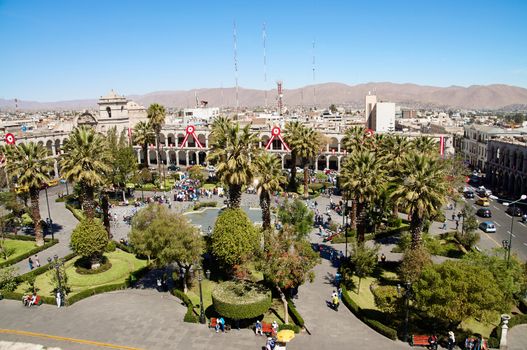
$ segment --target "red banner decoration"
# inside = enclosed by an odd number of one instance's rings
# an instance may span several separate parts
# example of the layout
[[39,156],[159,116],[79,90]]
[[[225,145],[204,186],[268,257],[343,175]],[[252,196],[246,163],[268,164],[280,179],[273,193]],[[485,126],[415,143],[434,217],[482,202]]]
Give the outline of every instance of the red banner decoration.
[[181,148],[183,148],[186,144],[189,136],[192,136],[195,142],[198,146],[200,148],[204,148],[202,144],[200,143],[196,134],[195,133],[195,127],[191,125],[188,125],[186,129],[186,134],[184,138],[180,147]]
[[276,138],[277,138],[280,140],[284,147],[287,151],[291,151],[290,149],[283,139],[281,135],[281,131],[279,127],[276,126],[272,128],[271,133],[272,135],[267,144],[265,147],[266,150],[268,150],[271,145],[273,140]]
[[15,136],[11,133],[7,133],[5,136],[5,142],[10,145],[14,145],[16,141]]
[[439,144],[440,148],[440,155],[443,156],[444,156],[444,151],[445,147],[444,136],[442,136],[441,135]]

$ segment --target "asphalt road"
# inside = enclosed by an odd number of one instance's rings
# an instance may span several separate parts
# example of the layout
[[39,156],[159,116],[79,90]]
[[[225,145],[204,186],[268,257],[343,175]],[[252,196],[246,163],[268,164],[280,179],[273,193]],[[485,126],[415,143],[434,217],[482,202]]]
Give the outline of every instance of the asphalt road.
[[[510,240],[511,222],[512,224],[512,246],[511,250],[512,254],[516,254],[523,261],[527,261],[527,225],[521,221],[521,217],[512,217],[504,211],[508,208],[494,199],[489,199],[490,203],[489,209],[491,210],[492,216],[491,218],[483,218],[476,216],[479,223],[486,221],[491,221],[495,223],[496,229],[496,233],[485,233],[480,230],[481,238],[480,242],[478,246],[483,249],[490,249],[498,247],[502,247],[502,240]],[[475,204],[476,200],[479,198],[476,194],[474,199],[463,199],[468,203],[470,203],[475,210],[483,207]],[[471,189],[475,192],[476,188]],[[527,208],[521,208],[526,210]]]

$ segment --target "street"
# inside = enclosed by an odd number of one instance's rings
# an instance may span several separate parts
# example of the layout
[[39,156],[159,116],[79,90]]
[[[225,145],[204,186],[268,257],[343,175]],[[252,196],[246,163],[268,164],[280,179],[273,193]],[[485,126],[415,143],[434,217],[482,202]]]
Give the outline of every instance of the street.
[[[512,234],[512,243],[511,254],[517,254],[521,261],[527,261],[527,225],[521,221],[521,217],[512,217],[504,211],[508,208],[496,200],[489,198],[490,205],[488,208],[491,210],[492,218],[484,218],[476,216],[478,223],[486,221],[491,221],[495,223],[496,227],[496,233],[485,233],[478,228],[481,238],[478,247],[484,250],[502,247],[502,241],[510,239],[511,222],[513,223]],[[466,203],[470,203],[475,211],[483,207],[475,204],[479,196],[475,194],[475,198],[471,199],[463,198]],[[474,194],[477,188],[471,187]],[[463,208],[458,206],[458,211]]]

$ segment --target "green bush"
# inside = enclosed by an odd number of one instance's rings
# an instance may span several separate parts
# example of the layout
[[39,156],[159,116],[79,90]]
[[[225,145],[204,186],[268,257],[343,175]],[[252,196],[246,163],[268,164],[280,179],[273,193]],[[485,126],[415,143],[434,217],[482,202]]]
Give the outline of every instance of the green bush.
[[[0,268],[14,264],[19,262],[44,250],[58,243],[58,240],[54,239],[56,240],[45,240],[44,246],[36,247],[25,253],[21,255],[16,257],[0,263]],[[24,240],[25,241],[33,241],[35,237],[29,237],[29,239],[25,239],[15,238],[14,239]],[[6,235],[6,238],[8,238],[12,239],[11,236],[18,237],[24,237],[26,236]]]
[[193,306],[192,302],[188,296],[181,290],[176,288],[175,288],[171,290],[171,293],[179,299],[188,307],[190,306],[191,307]]
[[192,305],[187,307],[187,311],[184,316],[184,322],[191,323],[199,323],[199,318],[194,311],[193,307]]
[[375,303],[378,308],[383,312],[388,314],[392,314],[396,312],[400,307],[400,299],[397,292],[397,288],[394,286],[378,286],[374,288],[371,288]]
[[116,242],[114,241],[109,241],[105,249],[105,252],[110,253],[110,252],[114,252],[116,249]]
[[342,300],[345,306],[356,316],[360,318],[360,313],[361,309],[360,308],[350,297],[348,293],[345,285],[343,285],[342,288]]
[[215,207],[217,206],[217,202],[213,201],[208,201],[210,202],[196,202],[194,205],[193,210],[198,210],[202,208],[209,207]]
[[265,313],[270,307],[272,303],[271,291],[263,285],[246,281],[241,281],[237,282],[231,281],[220,283],[212,292],[212,299],[215,310],[221,315],[235,320],[255,318]]
[[[6,234],[5,233],[5,238],[8,239],[18,240],[25,241],[35,241],[35,238],[32,236],[24,235]],[[49,238],[44,238],[44,242],[50,242],[53,241]],[[54,240],[58,242],[58,240],[56,239]]]
[[[299,313],[296,308],[292,300],[288,299],[287,301],[289,313],[295,324],[303,328],[305,323],[304,320]],[[297,333],[299,332],[294,332]]]
[[[44,264],[46,265],[42,265],[39,267],[34,269],[27,273],[20,276],[18,276],[18,281],[21,282],[26,281],[48,271],[49,271],[49,264]],[[71,253],[63,257],[64,262],[65,262],[77,256],[75,253]]]
[[65,204],[65,207],[72,212],[73,216],[79,221],[81,221],[85,219],[84,213],[79,209],[76,208],[70,204],[66,203],[68,204]]
[[301,329],[302,328],[295,324],[282,324],[278,326],[278,331],[285,330],[292,330],[296,333],[299,333]]
[[397,340],[397,331],[392,328],[385,325],[378,321],[364,317],[361,320],[373,329],[379,333],[393,340]]
[[135,252],[132,246],[123,244],[119,242],[115,242],[114,240],[115,245],[116,243],[116,248],[120,248],[119,249],[128,253],[135,254]]
[[99,286],[82,291],[71,296],[66,298],[68,306],[83,299],[94,295],[127,288],[127,282],[123,282],[121,283],[111,284]]
[[313,192],[317,192],[324,188],[325,188],[325,184],[321,183],[310,183],[308,186],[309,190],[311,190]]
[[85,219],[77,224],[71,235],[71,240],[70,245],[73,251],[82,256],[92,258],[101,256],[108,243],[108,235],[106,230],[100,221],[95,219]]

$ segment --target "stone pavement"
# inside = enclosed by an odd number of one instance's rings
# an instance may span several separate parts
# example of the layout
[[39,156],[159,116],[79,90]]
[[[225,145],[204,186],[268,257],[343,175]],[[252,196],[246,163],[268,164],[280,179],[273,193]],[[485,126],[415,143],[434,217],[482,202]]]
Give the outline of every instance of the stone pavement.
[[509,329],[508,334],[508,350],[523,350],[527,349],[527,324],[521,324]]

